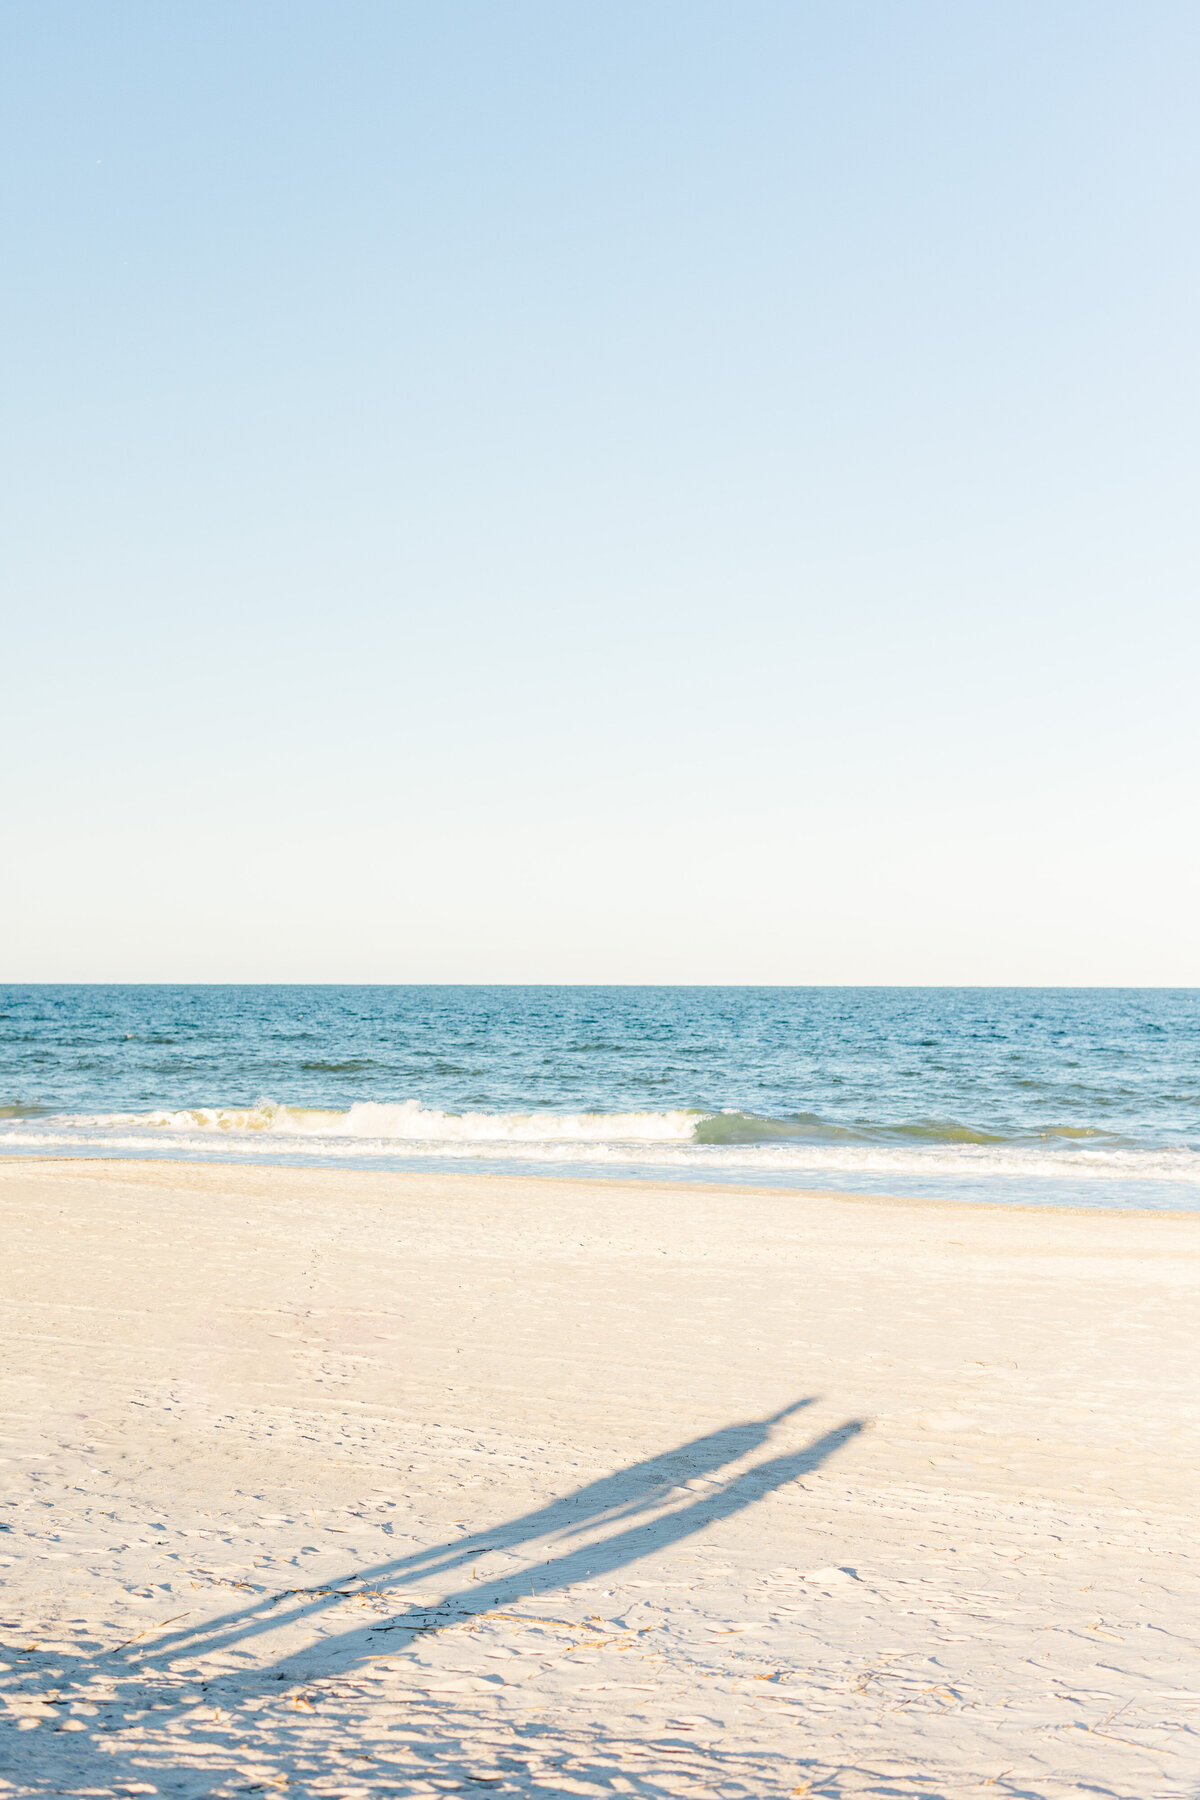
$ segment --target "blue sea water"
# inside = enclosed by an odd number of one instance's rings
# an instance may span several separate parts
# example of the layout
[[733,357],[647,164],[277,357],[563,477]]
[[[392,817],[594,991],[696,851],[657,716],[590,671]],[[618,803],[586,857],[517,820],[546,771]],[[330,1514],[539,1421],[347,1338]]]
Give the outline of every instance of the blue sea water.
[[450,1168],[664,1178],[1077,1205],[1200,1209],[1200,990],[355,986],[11,986],[0,989],[0,1153],[259,1160],[396,1168]]

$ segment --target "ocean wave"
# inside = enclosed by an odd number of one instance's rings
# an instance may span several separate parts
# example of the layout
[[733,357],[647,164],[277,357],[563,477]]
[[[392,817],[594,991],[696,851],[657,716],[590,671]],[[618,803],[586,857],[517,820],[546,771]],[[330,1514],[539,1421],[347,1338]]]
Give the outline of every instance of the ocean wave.
[[841,1125],[824,1120],[813,1114],[797,1114],[787,1118],[770,1118],[737,1110],[701,1116],[694,1129],[695,1142],[710,1144],[766,1143],[779,1140],[796,1140],[817,1143],[878,1143],[995,1144],[1062,1139],[1119,1142],[1113,1134],[1094,1127],[1049,1126],[1009,1136],[952,1120],[922,1119],[895,1124],[867,1125]]
[[699,1113],[682,1111],[655,1113],[558,1113],[547,1111],[496,1114],[472,1112],[457,1114],[426,1108],[414,1100],[399,1103],[359,1102],[344,1111],[282,1105],[262,1098],[250,1107],[199,1107],[179,1110],[77,1117],[72,1123],[105,1131],[137,1128],[155,1132],[163,1131],[334,1138],[363,1138],[400,1143],[517,1142],[594,1143],[612,1141],[635,1143],[691,1140]]
[[1056,1126],[1011,1139],[931,1120],[910,1128],[880,1127],[868,1137],[800,1115],[790,1120],[772,1120],[734,1111],[449,1113],[406,1103],[359,1102],[343,1111],[289,1106],[263,1099],[250,1107],[201,1107],[140,1113],[0,1117],[0,1149],[9,1153],[157,1154],[199,1159],[224,1155],[375,1161],[481,1160],[546,1164],[692,1170],[697,1178],[740,1170],[759,1180],[802,1173],[819,1186],[820,1177],[894,1176],[899,1188],[907,1177],[939,1176],[1165,1181],[1200,1186],[1200,1151],[1184,1147],[1136,1146],[1099,1131]]

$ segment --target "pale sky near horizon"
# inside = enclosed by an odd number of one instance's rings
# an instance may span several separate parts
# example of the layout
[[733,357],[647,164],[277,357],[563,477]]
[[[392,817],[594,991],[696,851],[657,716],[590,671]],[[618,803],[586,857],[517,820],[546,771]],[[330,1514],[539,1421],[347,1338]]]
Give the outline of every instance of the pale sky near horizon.
[[342,980],[1200,984],[1197,649],[1199,10],[1188,4],[648,0],[562,2],[22,0],[0,19],[3,174],[3,857],[0,980]]

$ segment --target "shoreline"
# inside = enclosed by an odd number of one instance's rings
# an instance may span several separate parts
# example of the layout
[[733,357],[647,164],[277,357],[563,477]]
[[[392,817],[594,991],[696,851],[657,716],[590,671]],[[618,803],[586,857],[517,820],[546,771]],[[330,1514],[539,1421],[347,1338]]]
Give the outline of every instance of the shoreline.
[[509,1175],[490,1170],[392,1169],[349,1164],[332,1164],[230,1155],[206,1158],[181,1158],[155,1154],[90,1156],[75,1153],[42,1156],[2,1152],[0,1156],[0,1172],[8,1168],[159,1170],[235,1169],[284,1172],[293,1176],[459,1182],[577,1184],[585,1189],[620,1187],[640,1192],[654,1189],[657,1183],[666,1191],[783,1199],[811,1199],[855,1204],[1043,1216],[1082,1215],[1089,1217],[1200,1220],[1200,1199],[1195,1208],[1067,1205],[1055,1202],[944,1198],[843,1189],[805,1188],[754,1182],[694,1181],[676,1176],[571,1175],[556,1168],[545,1174],[521,1172]]

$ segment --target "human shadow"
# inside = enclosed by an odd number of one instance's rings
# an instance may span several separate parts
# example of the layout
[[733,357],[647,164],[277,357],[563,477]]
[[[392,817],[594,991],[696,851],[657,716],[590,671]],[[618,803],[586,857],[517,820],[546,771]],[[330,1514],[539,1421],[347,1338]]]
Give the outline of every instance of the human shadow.
[[[801,1449],[781,1456],[739,1474],[712,1495],[634,1524],[597,1543],[579,1546],[530,1570],[463,1587],[442,1601],[431,1620],[429,1608],[411,1608],[383,1623],[338,1636],[335,1647],[339,1660],[359,1654],[369,1640],[398,1632],[397,1649],[417,1635],[424,1635],[468,1618],[486,1615],[530,1598],[540,1598],[584,1580],[608,1577],[630,1564],[672,1548],[741,1511],[782,1486],[812,1472],[864,1429],[864,1421],[850,1420]],[[280,1659],[295,1665],[297,1657]],[[268,1678],[273,1670],[259,1671]]]
[[[136,1655],[147,1660],[193,1658],[238,1646],[284,1625],[291,1627],[388,1581],[444,1576],[492,1550],[512,1550],[558,1533],[574,1538],[619,1527],[611,1536],[591,1540],[514,1573],[464,1585],[434,1606],[411,1605],[382,1624],[364,1628],[367,1635],[398,1632],[405,1638],[580,1582],[605,1576],[709,1528],[817,1467],[865,1428],[861,1420],[850,1420],[804,1447],[722,1480],[715,1472],[759,1449],[779,1422],[814,1402],[808,1397],[764,1418],[732,1425],[634,1465],[495,1528],[361,1570],[341,1582],[279,1594],[196,1627],[158,1636]],[[680,1475],[694,1479],[701,1470],[714,1485],[711,1492],[697,1498],[690,1489],[679,1490]],[[337,1640],[347,1646],[355,1634]]]
[[[368,1648],[398,1650],[414,1639],[569,1588],[581,1580],[602,1578],[709,1530],[820,1466],[858,1435],[866,1422],[851,1418],[802,1447],[724,1476],[719,1473],[762,1446],[781,1421],[814,1402],[804,1398],[765,1418],[728,1426],[624,1469],[498,1526],[357,1571],[339,1583],[278,1593],[189,1629],[149,1634],[142,1642],[77,1659],[71,1685],[102,1673],[135,1681],[154,1710],[159,1755],[174,1756],[162,1730],[195,1702],[169,1699],[153,1689],[155,1663],[192,1661],[245,1644],[282,1627],[291,1628],[348,1599],[372,1592],[382,1610],[372,1623],[310,1643],[306,1648],[239,1671],[214,1669],[203,1685],[229,1691],[226,1705],[259,1704],[268,1683],[291,1678],[314,1679],[356,1659]],[[568,1547],[508,1575],[464,1582],[435,1606],[403,1605],[392,1613],[378,1584],[403,1578],[441,1576],[490,1551],[533,1545],[557,1534]],[[29,1791],[71,1791],[101,1772],[112,1781],[114,1744],[102,1754],[84,1735],[58,1739],[59,1751]],[[698,1497],[679,1482],[705,1476],[713,1487]],[[48,1674],[61,1681],[63,1659]],[[70,1771],[73,1785],[63,1788],[62,1775]]]

